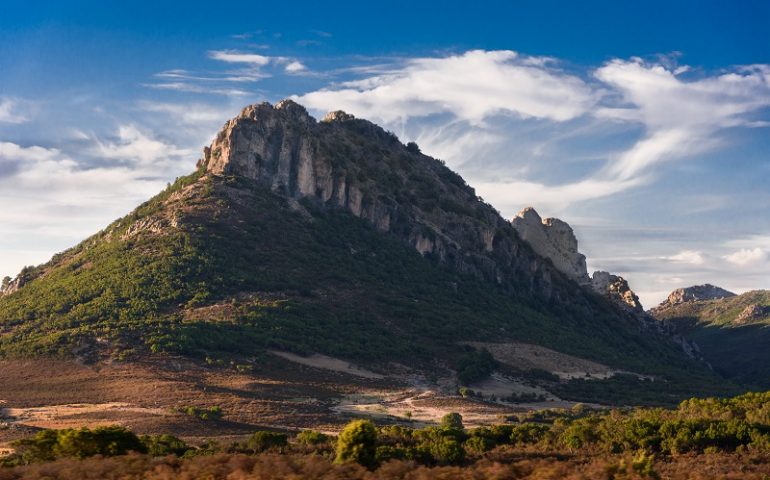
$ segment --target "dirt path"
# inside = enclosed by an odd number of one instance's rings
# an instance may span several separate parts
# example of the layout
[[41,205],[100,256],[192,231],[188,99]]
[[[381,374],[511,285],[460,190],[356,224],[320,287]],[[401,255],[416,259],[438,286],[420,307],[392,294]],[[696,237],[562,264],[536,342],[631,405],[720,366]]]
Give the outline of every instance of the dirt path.
[[269,350],[270,353],[296,363],[316,368],[324,369],[370,379],[382,379],[386,376],[356,366],[346,361],[320,354],[315,354],[305,357],[288,352]]

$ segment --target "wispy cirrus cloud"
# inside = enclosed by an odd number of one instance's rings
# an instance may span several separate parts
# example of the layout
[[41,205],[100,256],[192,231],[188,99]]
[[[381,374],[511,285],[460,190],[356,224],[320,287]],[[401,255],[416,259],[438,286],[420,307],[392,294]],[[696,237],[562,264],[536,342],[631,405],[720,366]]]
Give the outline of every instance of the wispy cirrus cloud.
[[0,123],[18,124],[28,122],[30,115],[29,108],[25,107],[19,100],[5,97],[0,97]]
[[230,96],[247,96],[252,93],[243,89],[224,88],[201,85],[188,82],[164,82],[162,83],[155,83],[143,84],[143,86],[154,89],[174,91],[188,93],[195,93],[219,95]]
[[599,117],[642,124],[646,130],[646,135],[608,166],[608,173],[620,179],[627,179],[646,172],[654,164],[700,153],[715,148],[720,140],[713,136],[728,128],[766,126],[766,122],[758,122],[750,116],[770,104],[770,66],[744,66],[727,73],[687,81],[679,76],[688,70],[681,67],[667,67],[636,58],[628,61],[613,60],[597,70],[594,76],[611,87],[619,97],[618,105],[598,109],[595,114]]
[[98,155],[103,158],[108,159],[120,160],[140,165],[157,166],[163,162],[171,162],[176,158],[192,155],[192,150],[179,148],[172,144],[161,141],[143,132],[137,126],[129,124],[119,126],[116,139],[109,141],[95,140]]

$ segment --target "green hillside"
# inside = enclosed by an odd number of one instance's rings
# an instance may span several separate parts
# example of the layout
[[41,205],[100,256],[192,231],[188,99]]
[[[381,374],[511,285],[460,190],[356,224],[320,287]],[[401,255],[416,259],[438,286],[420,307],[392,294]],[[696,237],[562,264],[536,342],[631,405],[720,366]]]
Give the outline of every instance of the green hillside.
[[759,290],[724,299],[682,303],[668,308],[653,311],[656,318],[666,321],[687,338],[696,341],[704,357],[716,371],[734,380],[748,385],[765,388],[770,387],[770,323],[770,291]]

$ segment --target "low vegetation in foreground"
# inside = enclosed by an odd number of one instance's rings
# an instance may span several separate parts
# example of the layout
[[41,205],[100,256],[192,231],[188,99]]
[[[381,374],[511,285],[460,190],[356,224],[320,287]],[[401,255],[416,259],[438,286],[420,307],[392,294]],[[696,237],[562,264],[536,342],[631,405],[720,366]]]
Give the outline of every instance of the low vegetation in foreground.
[[445,416],[439,425],[417,428],[406,425],[378,426],[366,418],[352,421],[335,437],[309,430],[294,434],[260,431],[243,440],[224,445],[209,441],[194,447],[171,435],[139,436],[120,426],[43,431],[13,444],[16,451],[0,460],[0,480],[43,478],[59,479],[90,478],[131,478],[154,479],[177,478],[389,478],[581,478],[612,479],[635,478],[767,478],[770,473],[770,391],[731,398],[689,399],[675,409],[649,408],[594,410],[579,405],[570,410],[550,410],[520,414],[508,423],[471,429],[464,428],[462,416],[454,412]]

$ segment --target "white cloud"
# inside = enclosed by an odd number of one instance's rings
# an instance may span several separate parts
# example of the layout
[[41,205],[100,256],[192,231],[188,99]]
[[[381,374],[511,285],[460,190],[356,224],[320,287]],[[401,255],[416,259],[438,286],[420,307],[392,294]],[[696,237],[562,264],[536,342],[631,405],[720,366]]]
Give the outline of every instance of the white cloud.
[[306,70],[306,66],[300,62],[298,61],[290,61],[290,62],[286,64],[285,69],[286,72],[292,74],[298,73],[302,72]]
[[22,112],[22,108],[18,101],[10,98],[0,98],[0,123],[8,123],[15,124],[24,123],[29,120],[27,113]]
[[597,117],[627,122],[639,123],[645,127],[647,133],[633,147],[619,156],[608,168],[608,173],[622,180],[646,173],[655,164],[707,151],[719,144],[714,135],[727,128],[741,126],[748,127],[760,125],[751,119],[751,114],[770,105],[770,77],[766,66],[740,67],[733,72],[687,81],[676,75],[686,72],[686,67],[668,67],[658,64],[648,64],[639,59],[610,61],[594,73],[597,78],[612,88],[620,98],[619,105],[599,108],[596,112]]
[[577,77],[532,61],[532,57],[523,57],[512,51],[485,51],[477,50],[447,57],[411,59],[399,68],[360,80],[345,82],[338,88],[320,90],[296,97],[298,101],[313,109],[322,110],[341,109],[358,116],[389,123],[436,114],[449,113],[474,125],[482,124],[489,117],[500,114],[514,114],[524,118],[541,118],[556,121],[570,120],[586,113],[597,100],[596,95],[584,81]]
[[258,66],[264,66],[271,62],[271,57],[252,53],[246,53],[230,50],[209,51],[209,58],[229,63],[243,63]]
[[117,141],[113,142],[102,142],[97,139],[98,154],[104,158],[122,160],[146,165],[169,161],[173,158],[192,154],[191,150],[180,149],[173,145],[161,141],[144,134],[135,125],[121,125],[118,130]]
[[250,92],[238,89],[213,87],[185,82],[164,82],[166,83],[144,84],[142,85],[149,88],[164,90],[168,90],[191,93],[213,94],[217,95],[236,96],[247,96],[252,94]]
[[767,253],[759,247],[756,247],[751,249],[744,248],[723,257],[727,261],[735,265],[742,266],[754,266],[765,261],[767,258]]
[[166,114],[172,117],[174,121],[183,123],[187,125],[200,125],[221,124],[228,118],[228,114],[223,108],[210,105],[195,103],[176,104],[161,102],[153,102],[146,101],[138,103],[141,110]]
[[[38,146],[23,146],[9,142],[0,142],[0,204],[4,205],[0,213],[0,275],[14,275],[23,265],[43,262],[53,254],[75,244],[86,236],[99,230],[112,220],[127,213],[138,204],[161,191],[168,180],[179,174],[179,165],[167,161],[145,162],[161,155],[157,145],[128,129],[122,132],[122,138],[107,147],[116,157],[138,157],[137,163],[103,164],[99,166],[85,166],[76,161],[69,155],[57,149]],[[9,175],[2,175],[3,165],[13,165]],[[181,152],[172,147],[172,152]]]
[[705,261],[703,253],[699,251],[689,250],[684,250],[674,255],[663,258],[676,263],[680,263],[692,265],[702,265]]

